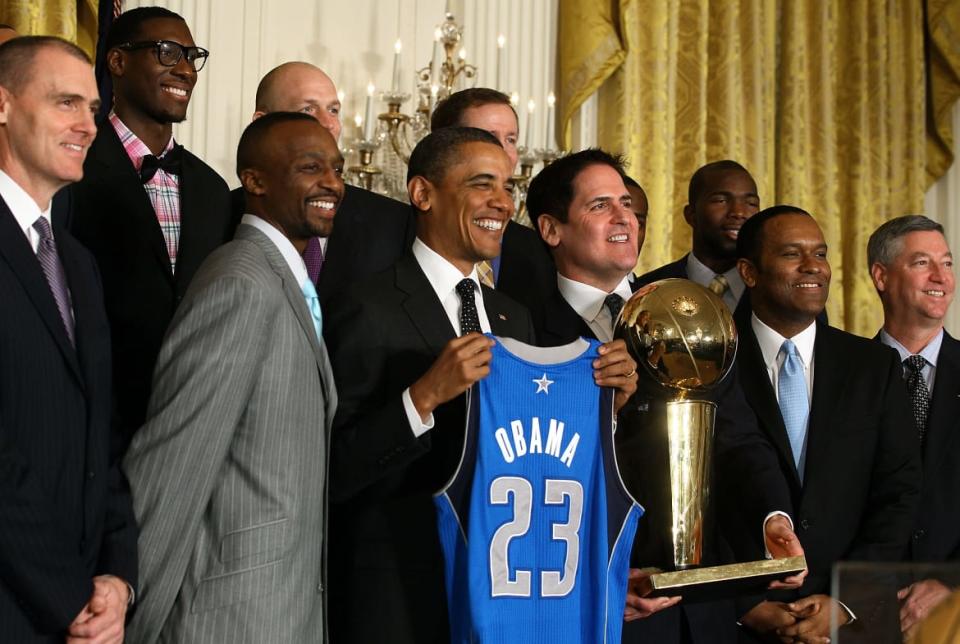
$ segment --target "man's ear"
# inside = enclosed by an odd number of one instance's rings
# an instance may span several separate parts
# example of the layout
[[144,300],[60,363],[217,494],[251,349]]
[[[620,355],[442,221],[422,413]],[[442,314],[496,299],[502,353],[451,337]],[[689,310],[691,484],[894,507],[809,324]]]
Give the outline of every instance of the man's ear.
[[537,218],[537,225],[541,238],[552,248],[559,246],[561,240],[559,230],[560,222],[553,216],[542,212]]
[[418,175],[411,178],[408,184],[408,193],[411,203],[417,211],[423,212],[427,212],[431,210],[432,200],[434,193],[434,188],[430,181],[422,176]]
[[885,288],[887,273],[886,267],[878,262],[874,262],[870,268],[870,274],[875,287],[878,293],[884,293]]
[[744,258],[737,259],[737,266],[738,272],[747,287],[752,288],[756,286],[757,282],[757,276],[758,272],[756,267],[752,261]]
[[125,65],[125,61],[124,52],[118,48],[113,48],[107,52],[106,59],[107,67],[109,72],[112,76],[121,77],[124,75]]
[[242,169],[239,175],[242,186],[245,192],[258,196],[262,196],[266,191],[260,172],[254,168]]
[[694,207],[690,204],[686,204],[683,209],[683,215],[685,222],[693,228],[695,220],[695,211]]
[[0,85],[0,125],[6,125],[9,119],[10,101],[12,94],[4,87]]
[[256,110],[253,115],[251,119],[251,122],[256,120],[261,117],[268,113],[260,110]]

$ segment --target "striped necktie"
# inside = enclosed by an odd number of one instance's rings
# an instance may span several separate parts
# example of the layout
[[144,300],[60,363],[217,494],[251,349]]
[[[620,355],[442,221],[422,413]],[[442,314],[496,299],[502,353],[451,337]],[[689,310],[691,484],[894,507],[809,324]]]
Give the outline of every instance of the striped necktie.
[[37,258],[41,266],[56,304],[67,335],[71,344],[75,346],[74,325],[70,294],[64,269],[60,259],[50,225],[46,218],[41,216],[34,222],[33,227],[38,234],[40,239],[37,252]]

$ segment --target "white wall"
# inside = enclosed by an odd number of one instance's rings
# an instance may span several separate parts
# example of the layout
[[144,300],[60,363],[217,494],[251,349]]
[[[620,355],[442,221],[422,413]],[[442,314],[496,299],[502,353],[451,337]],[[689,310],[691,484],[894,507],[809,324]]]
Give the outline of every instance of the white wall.
[[211,56],[200,76],[188,113],[188,120],[175,128],[176,139],[215,168],[234,187],[238,185],[234,172],[235,149],[241,132],[253,113],[256,87],[263,73],[285,61],[304,60],[322,67],[346,95],[343,116],[345,139],[351,133],[354,115],[362,111],[368,81],[386,89],[391,81],[394,42],[399,37],[403,45],[401,70],[404,90],[413,93],[415,69],[427,65],[432,54],[434,29],[442,20],[447,5],[464,28],[462,45],[467,51],[467,61],[479,67],[477,86],[491,86],[495,83],[497,35],[505,34],[507,66],[503,90],[520,92],[521,129],[526,125],[525,108],[528,98],[533,98],[537,105],[532,122],[533,144],[542,147],[545,136],[544,108],[547,94],[553,89],[557,0],[274,0],[126,0],[124,9],[145,5],[162,5],[184,16],[198,45],[211,50]]

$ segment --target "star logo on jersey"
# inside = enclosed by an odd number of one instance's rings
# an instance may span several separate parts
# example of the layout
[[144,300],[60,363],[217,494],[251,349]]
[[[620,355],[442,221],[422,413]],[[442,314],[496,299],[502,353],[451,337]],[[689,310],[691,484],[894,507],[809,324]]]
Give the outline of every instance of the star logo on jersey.
[[545,372],[540,379],[535,379],[531,380],[537,385],[536,395],[542,392],[546,394],[550,394],[548,389],[550,385],[554,384],[554,381],[548,379]]

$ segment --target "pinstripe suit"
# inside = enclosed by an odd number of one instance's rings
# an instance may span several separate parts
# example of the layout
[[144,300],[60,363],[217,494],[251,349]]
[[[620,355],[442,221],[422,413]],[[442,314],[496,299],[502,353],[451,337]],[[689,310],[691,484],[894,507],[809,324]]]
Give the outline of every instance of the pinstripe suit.
[[128,639],[135,643],[160,641],[202,643],[319,642],[325,640],[324,601],[327,437],[336,404],[336,393],[325,346],[318,341],[300,288],[279,250],[261,231],[241,223],[234,240],[213,253],[198,272],[174,318],[159,357],[146,425],[136,434],[124,463],[134,492],[134,507],[142,528],[140,542],[142,584]]

